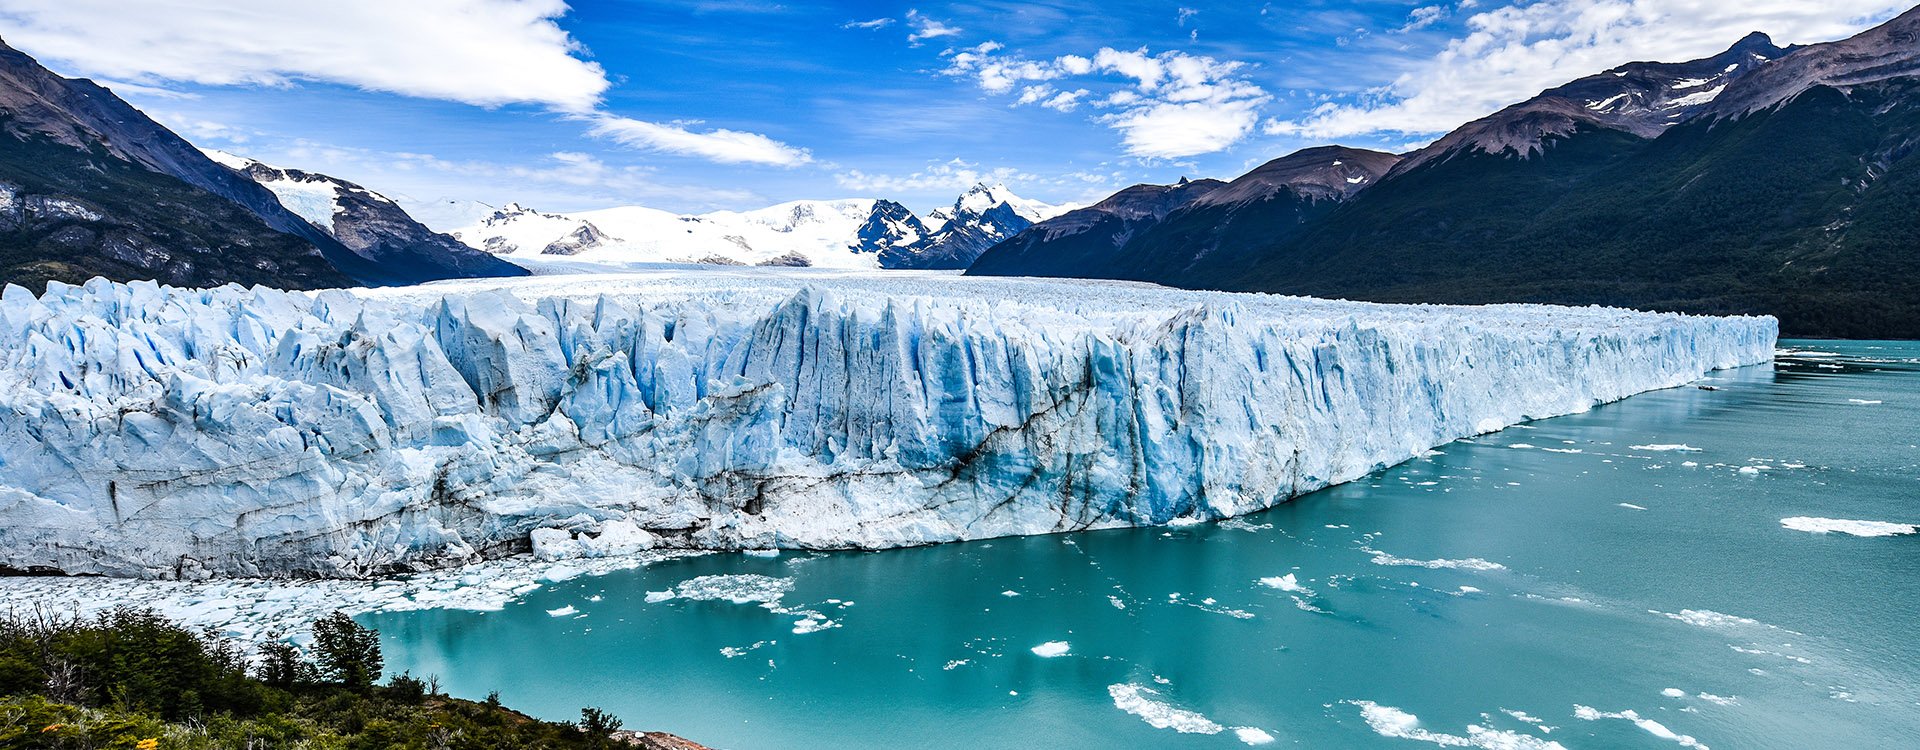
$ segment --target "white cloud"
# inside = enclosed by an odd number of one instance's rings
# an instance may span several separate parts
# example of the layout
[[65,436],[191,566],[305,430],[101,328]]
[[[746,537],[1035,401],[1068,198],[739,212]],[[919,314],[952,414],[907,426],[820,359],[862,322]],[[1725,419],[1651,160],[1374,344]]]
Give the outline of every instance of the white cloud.
[[1904,10],[1912,0],[1746,0],[1736,3],[1723,0],[1542,0],[1478,13],[1466,20],[1468,35],[1451,40],[1437,56],[1417,63],[1389,83],[1349,102],[1323,104],[1301,119],[1267,122],[1267,132],[1325,138],[1380,133],[1423,134],[1442,132],[1565,82],[1637,60],[1683,61],[1719,53],[1750,31],[1768,31],[1778,44],[1818,42],[1848,36]]
[[877,30],[888,26],[894,23],[896,19],[884,17],[863,21],[850,21],[841,25],[843,29]]
[[[1111,111],[1094,119],[1118,131],[1130,156],[1169,159],[1215,152],[1232,146],[1252,133],[1261,107],[1271,99],[1263,89],[1244,78],[1245,63],[1172,51],[1154,54],[1145,48],[1130,50],[1102,48],[1090,56],[1066,55],[1046,60],[998,54],[1003,47],[992,42],[949,53],[944,75],[971,79],[988,94],[1007,94],[1019,90],[1014,106],[1034,104],[1067,113],[1085,102]],[[1050,83],[1067,79],[1083,79],[1089,87],[1063,90]]]
[[1429,6],[1417,7],[1410,13],[1406,24],[1399,28],[1398,32],[1405,33],[1425,28],[1436,23],[1447,15],[1447,9],[1443,6]]
[[570,112],[589,111],[610,85],[600,65],[581,58],[579,45],[554,22],[569,9],[563,0],[251,0],[243,3],[167,0],[9,0],[0,10],[9,43],[59,67],[138,84],[181,82],[215,85],[285,85],[298,81],[337,83],[377,91],[486,106],[532,103]]
[[1264,100],[1239,99],[1219,102],[1162,102],[1102,117],[1102,121],[1121,131],[1123,142],[1131,155],[1159,158],[1175,158],[1224,150],[1252,133],[1258,118],[1258,107]]
[[813,160],[809,151],[794,147],[760,134],[724,129],[695,132],[687,127],[696,123],[658,123],[610,115],[596,115],[591,118],[592,123],[591,134],[608,138],[624,145],[639,149],[699,158],[726,164],[760,164],[788,167],[807,163]]
[[909,10],[906,18],[907,22],[913,29],[909,36],[909,42],[916,45],[928,39],[959,35],[964,30],[931,18],[921,13],[917,10]]

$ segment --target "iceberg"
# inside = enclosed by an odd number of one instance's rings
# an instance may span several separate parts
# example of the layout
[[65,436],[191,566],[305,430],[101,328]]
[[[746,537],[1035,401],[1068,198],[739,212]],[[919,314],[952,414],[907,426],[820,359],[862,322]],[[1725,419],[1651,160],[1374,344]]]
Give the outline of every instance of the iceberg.
[[1182,290],[1126,283],[808,270],[655,268],[624,273],[445,282],[404,288],[288,292],[262,288],[177,289],[148,283],[51,284],[41,296],[11,285],[0,296],[0,567],[146,578],[265,576],[361,577],[437,568],[534,551],[542,560],[625,555],[649,549],[877,549],[1000,536],[1231,518],[1397,463],[1455,439],[1689,382],[1712,370],[1770,361],[1778,328],[1774,319],[1698,317],[1597,308],[1396,306]]

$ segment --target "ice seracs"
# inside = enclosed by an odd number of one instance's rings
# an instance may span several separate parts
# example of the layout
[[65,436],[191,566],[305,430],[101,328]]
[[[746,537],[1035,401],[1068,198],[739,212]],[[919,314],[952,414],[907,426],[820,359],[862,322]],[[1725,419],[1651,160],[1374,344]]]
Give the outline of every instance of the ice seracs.
[[454,282],[416,287],[295,293],[260,288],[172,289],[148,283],[53,285],[40,297],[14,286],[0,294],[0,566],[154,578],[231,574],[358,576],[467,562],[530,549],[545,558],[612,556],[649,548],[869,548],[1236,516],[1399,462],[1458,437],[1689,382],[1711,369],[1768,361],[1777,330],[1771,318],[1715,318],[1531,306],[1460,308],[1379,305],[1175,290],[1131,284],[772,269],[657,270],[645,273]]

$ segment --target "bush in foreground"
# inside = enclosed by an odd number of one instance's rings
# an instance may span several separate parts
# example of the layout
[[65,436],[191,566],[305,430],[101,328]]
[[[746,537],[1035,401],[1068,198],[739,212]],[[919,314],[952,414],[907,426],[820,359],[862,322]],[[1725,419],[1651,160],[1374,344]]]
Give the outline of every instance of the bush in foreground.
[[121,608],[90,618],[57,617],[41,612],[0,617],[0,748],[171,750],[376,749],[600,748],[628,742],[615,739],[620,720],[598,709],[587,709],[580,724],[541,721],[505,708],[492,695],[487,702],[464,701],[440,694],[436,682],[402,674],[379,686],[382,663],[377,634],[338,612],[314,625],[314,664],[284,643],[263,647],[256,666],[232,643],[211,632],[187,630],[150,610]]

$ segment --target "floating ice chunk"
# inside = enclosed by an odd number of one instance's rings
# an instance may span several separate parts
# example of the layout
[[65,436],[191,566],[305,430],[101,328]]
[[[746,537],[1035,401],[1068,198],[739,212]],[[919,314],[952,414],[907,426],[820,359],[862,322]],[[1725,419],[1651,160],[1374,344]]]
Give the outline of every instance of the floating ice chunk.
[[1019,592],[1011,590],[1006,590],[1000,593],[1004,597],[1009,597],[1009,598],[1022,596]]
[[1122,683],[1110,685],[1107,690],[1116,707],[1140,718],[1151,726],[1161,729],[1172,729],[1179,733],[1218,734],[1226,728],[1197,712],[1175,707],[1159,699],[1162,695],[1152,688],[1137,684]]
[[957,660],[950,660],[943,666],[943,670],[950,671],[971,663],[971,659],[959,659]]
[[546,610],[547,614],[552,617],[561,617],[570,616],[578,613],[578,609],[572,605],[568,605],[557,609]]
[[1281,576],[1261,578],[1258,582],[1265,586],[1283,591],[1303,593],[1310,595],[1314,594],[1311,590],[1304,587],[1298,583],[1296,574],[1290,573]]
[[1853,404],[1864,405],[1877,405],[1885,402],[1882,400],[1869,400],[1854,398],[1850,398],[1849,402]]
[[777,602],[793,588],[794,582],[792,578],[778,578],[755,574],[721,574],[700,576],[678,584],[672,592],[675,597],[695,601],[709,601],[722,600],[737,604],[767,604]]
[[1666,688],[1661,691],[1661,695],[1671,698],[1684,698],[1688,695],[1686,691],[1676,688]]
[[1781,525],[1787,529],[1815,533],[1841,533],[1862,537],[1876,537],[1910,535],[1920,531],[1920,525],[1875,521],[1837,519],[1813,517],[1788,517],[1780,520]]
[[1233,731],[1239,740],[1248,745],[1261,745],[1274,742],[1275,738],[1265,730],[1254,727],[1234,727]]
[[1070,651],[1070,644],[1065,641],[1050,641],[1031,648],[1031,652],[1038,656],[1045,658],[1053,658],[1067,655]]
[[1377,550],[1365,550],[1370,553],[1374,564],[1386,566],[1409,566],[1433,569],[1456,569],[1480,571],[1495,571],[1508,569],[1504,565],[1479,558],[1422,560],[1400,557]]
[[1653,452],[1698,452],[1702,450],[1685,444],[1649,444],[1645,445],[1633,445],[1629,446],[1630,450]]
[[1636,504],[1622,502],[1617,504],[1620,507],[1632,510],[1643,511],[1649,510],[1647,508]]
[[1752,465],[1748,466],[1744,466],[1738,469],[1738,473],[1744,475],[1757,475],[1764,471],[1770,470],[1772,467],[1760,465]]
[[1394,707],[1383,706],[1371,701],[1347,701],[1360,708],[1362,718],[1375,733],[1385,737],[1421,741],[1444,747],[1470,747],[1491,750],[1567,750],[1557,742],[1528,735],[1476,725],[1467,726],[1465,735],[1435,732],[1421,727],[1418,716]]
[[744,554],[755,557],[772,558],[780,556],[782,550],[776,549],[752,549],[748,550],[743,550]]
[[1677,613],[1672,613],[1649,610],[1651,613],[1699,627],[1723,629],[1728,628],[1756,626],[1764,626],[1764,623],[1748,618],[1707,610],[1684,609]]
[[1594,721],[1602,719],[1620,719],[1630,721],[1646,732],[1662,739],[1670,740],[1682,746],[1699,750],[1709,750],[1709,748],[1691,736],[1678,734],[1657,721],[1640,716],[1637,712],[1631,709],[1618,712],[1603,712],[1590,707],[1575,704],[1575,717],[1587,721]]
[[1509,448],[1516,449],[1533,449],[1537,446],[1527,443],[1513,443],[1508,446]]
[[650,591],[646,592],[644,599],[646,603],[658,603],[670,600],[675,598],[675,593],[670,590],[666,591]]

